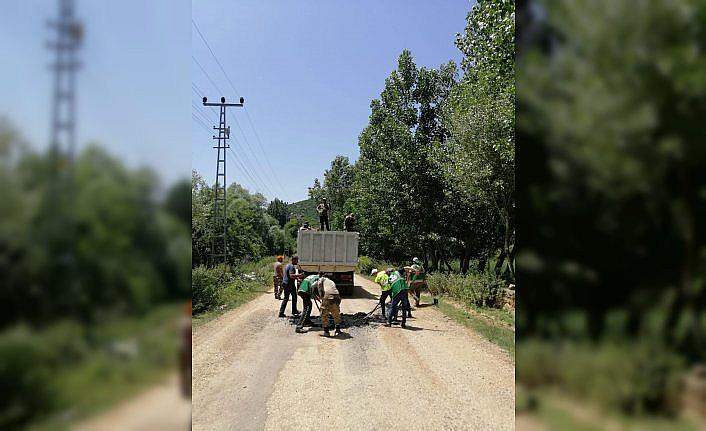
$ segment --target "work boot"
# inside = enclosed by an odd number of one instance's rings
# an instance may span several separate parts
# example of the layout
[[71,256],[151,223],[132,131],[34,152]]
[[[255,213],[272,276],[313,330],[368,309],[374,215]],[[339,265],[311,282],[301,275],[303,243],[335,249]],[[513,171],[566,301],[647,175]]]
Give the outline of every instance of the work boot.
[[303,333],[306,332],[302,329],[304,328],[296,327],[295,330],[296,333]]
[[324,336],[326,337],[330,337],[330,332],[328,328],[327,328],[325,329],[324,330]]
[[279,316],[277,317],[281,318],[285,318],[287,316],[283,313],[281,313],[277,315]]
[[404,328],[402,329],[406,328],[406,326],[405,322],[402,322],[401,324],[401,328]]
[[341,333],[340,326],[338,325],[335,326],[335,331],[334,335],[339,335]]

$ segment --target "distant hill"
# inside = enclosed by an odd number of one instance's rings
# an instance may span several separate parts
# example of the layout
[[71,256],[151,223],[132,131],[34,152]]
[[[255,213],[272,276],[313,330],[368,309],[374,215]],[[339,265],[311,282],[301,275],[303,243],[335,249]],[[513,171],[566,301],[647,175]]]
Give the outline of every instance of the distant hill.
[[312,199],[305,200],[289,204],[288,208],[289,208],[290,217],[299,219],[301,221],[308,221],[314,226],[318,226],[318,214],[316,211],[316,202]]

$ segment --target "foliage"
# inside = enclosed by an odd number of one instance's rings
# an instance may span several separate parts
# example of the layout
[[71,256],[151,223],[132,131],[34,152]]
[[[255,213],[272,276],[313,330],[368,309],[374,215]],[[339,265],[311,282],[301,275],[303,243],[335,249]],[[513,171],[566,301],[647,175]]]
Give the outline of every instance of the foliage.
[[577,397],[591,400],[601,405],[631,414],[657,412],[677,413],[679,392],[679,379],[684,366],[682,358],[649,341],[626,343],[552,343],[535,339],[530,341],[523,341],[517,355],[518,381],[529,388],[545,386],[557,386]]
[[159,183],[154,174],[146,169],[130,170],[104,150],[94,145],[85,147],[76,157],[72,177],[63,171],[56,171],[57,158],[49,153],[32,152],[11,126],[6,123],[0,127],[0,147],[5,151],[0,168],[0,186],[3,190],[0,232],[0,298],[7,307],[0,320],[0,327],[21,319],[37,323],[49,323],[58,318],[73,317],[89,323],[106,310],[128,313],[145,312],[152,304],[189,295],[188,262],[189,254],[184,191],[183,183],[166,190],[166,201],[158,200]]
[[270,202],[267,208],[267,213],[274,218],[278,222],[280,227],[284,226],[288,220],[289,216],[289,205],[277,198],[276,198]]
[[225,265],[220,265],[213,268],[208,268],[202,265],[200,265],[192,269],[192,309],[194,314],[217,307],[222,304],[221,292],[227,282],[231,281],[230,274]]
[[289,211],[290,219],[297,219],[300,223],[300,225],[307,221],[313,226],[317,226],[319,222],[318,215],[316,211],[317,201],[310,198],[305,200],[289,204]]
[[503,300],[503,282],[497,279],[494,274],[482,273],[484,274],[449,274],[438,273],[427,276],[427,282],[431,290],[458,300],[467,306],[494,307],[501,307]]
[[[529,35],[518,52],[518,132],[524,145],[522,177],[528,179],[520,188],[523,228],[523,280],[532,290],[522,297],[523,318],[518,320],[524,333],[547,336],[541,328],[543,321],[555,321],[566,309],[586,309],[590,337],[600,339],[606,331],[606,316],[616,309],[625,311],[624,337],[633,337],[650,327],[655,339],[668,352],[677,352],[691,363],[706,360],[706,327],[704,323],[706,272],[706,232],[698,221],[706,219],[706,185],[703,117],[706,113],[706,62],[696,53],[704,51],[705,3],[691,0],[636,2],[602,0],[598,2],[566,2],[529,5],[522,15]],[[654,307],[663,318],[652,320]]]
[[481,0],[468,13],[465,33],[457,35],[456,44],[464,55],[462,63],[463,76],[459,81],[456,64],[449,62],[436,69],[417,67],[411,53],[405,50],[399,56],[396,69],[387,78],[379,98],[371,101],[369,122],[359,136],[360,157],[352,167],[344,156],[337,156],[325,174],[323,186],[316,180],[308,192],[311,198],[329,197],[333,204],[333,227],[338,227],[344,214],[354,212],[361,237],[361,252],[371,257],[402,262],[417,256],[422,258],[430,271],[436,271],[443,265],[451,271],[450,261],[458,258],[462,273],[470,271],[470,261],[475,260],[482,271],[490,260],[496,260],[496,273],[511,281],[514,277],[514,2],[503,0]]
[[[256,260],[265,255],[284,252],[287,246],[286,229],[288,205],[276,199],[266,206],[264,197],[259,194],[251,194],[238,184],[234,183],[227,187],[226,225],[227,225],[226,235],[228,251],[228,262],[233,265],[241,261]],[[196,171],[192,171],[192,267],[211,264],[210,257],[214,242],[223,240],[218,235],[213,217],[213,190]],[[219,243],[215,247],[222,247]]]

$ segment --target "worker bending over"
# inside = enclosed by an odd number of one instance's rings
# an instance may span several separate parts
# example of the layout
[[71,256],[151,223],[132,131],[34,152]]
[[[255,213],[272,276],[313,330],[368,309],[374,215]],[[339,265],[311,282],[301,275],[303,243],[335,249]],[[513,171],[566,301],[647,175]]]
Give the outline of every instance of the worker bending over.
[[381,288],[381,293],[379,301],[383,317],[386,317],[385,310],[386,299],[391,296],[391,286],[389,282],[389,276],[392,272],[392,268],[387,268],[389,269],[383,271],[379,271],[376,269],[372,269],[371,275],[375,277],[374,280]]
[[323,327],[325,336],[330,336],[329,327],[329,313],[332,313],[335,326],[335,335],[340,334],[340,308],[341,298],[335,283],[327,277],[320,277],[316,286],[318,294],[322,301],[321,310],[322,327]]
[[402,305],[402,320],[401,327],[406,328],[406,319],[407,315],[406,311],[410,309],[408,297],[408,287],[406,282],[405,271],[403,267],[399,267],[398,270],[392,273],[389,278],[393,298],[390,309],[388,310],[386,326],[390,327],[393,319],[396,316],[398,305]]
[[414,257],[411,266],[405,267],[407,274],[407,281],[409,285],[409,292],[412,296],[415,302],[415,307],[419,307],[422,289],[425,283],[425,272],[419,258]]
[[309,275],[300,282],[298,290],[298,294],[301,299],[304,306],[303,313],[301,314],[295,329],[295,332],[300,333],[304,332],[303,329],[304,324],[311,325],[310,317],[312,309],[312,295],[316,295],[315,288],[320,279],[320,275]]

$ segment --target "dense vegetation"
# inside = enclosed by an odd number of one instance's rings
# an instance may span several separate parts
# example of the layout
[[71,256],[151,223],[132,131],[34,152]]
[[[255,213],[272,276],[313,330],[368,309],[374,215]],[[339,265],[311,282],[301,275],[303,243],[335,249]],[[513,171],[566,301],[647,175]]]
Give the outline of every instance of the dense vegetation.
[[399,56],[397,69],[386,79],[380,98],[371,101],[369,123],[359,136],[360,158],[352,165],[346,156],[337,156],[323,175],[323,184],[317,179],[308,192],[315,202],[325,195],[332,205],[331,226],[339,227],[347,213],[354,212],[361,235],[361,252],[374,258],[398,261],[408,260],[414,255],[421,257],[430,270],[452,270],[450,261],[459,259],[461,272],[475,271],[484,272],[491,258],[495,263],[494,270],[510,280],[514,279],[514,11],[514,1],[480,1],[467,16],[467,28],[455,40],[464,56],[460,68],[451,61],[435,69],[415,66],[411,52],[405,50]]
[[[706,360],[706,228],[706,177],[705,164],[706,64],[703,58],[706,3],[689,0],[638,2],[604,0],[596,2],[528,2],[519,14],[518,69],[518,139],[523,163],[518,172],[524,180],[518,190],[523,250],[518,259],[523,288],[518,307],[519,360],[517,380],[533,386],[556,384],[575,394],[604,401],[627,412],[677,412],[675,377],[687,365]],[[595,352],[594,362],[577,358]]]
[[[165,365],[176,363],[176,336],[158,342],[146,341],[151,333],[172,325],[182,305],[161,305],[187,299],[190,293],[188,229],[189,217],[188,184],[177,184],[166,191],[160,190],[157,176],[147,169],[129,169],[98,146],[88,146],[77,154],[70,177],[67,162],[58,154],[34,152],[9,123],[3,121],[0,125],[0,214],[0,297],[4,305],[0,320],[0,356],[4,359],[0,371],[0,389],[5,395],[0,402],[0,428],[7,429],[20,426],[29,419],[49,415],[57,409],[76,407],[77,414],[94,401],[106,400],[107,394],[91,399],[101,385],[113,380],[116,394],[130,385],[135,386],[148,371],[161,373]],[[142,349],[125,367],[111,349],[117,338],[135,337],[135,344]],[[169,313],[170,321],[137,335],[120,322],[157,321]],[[155,307],[163,311],[156,314]]]

